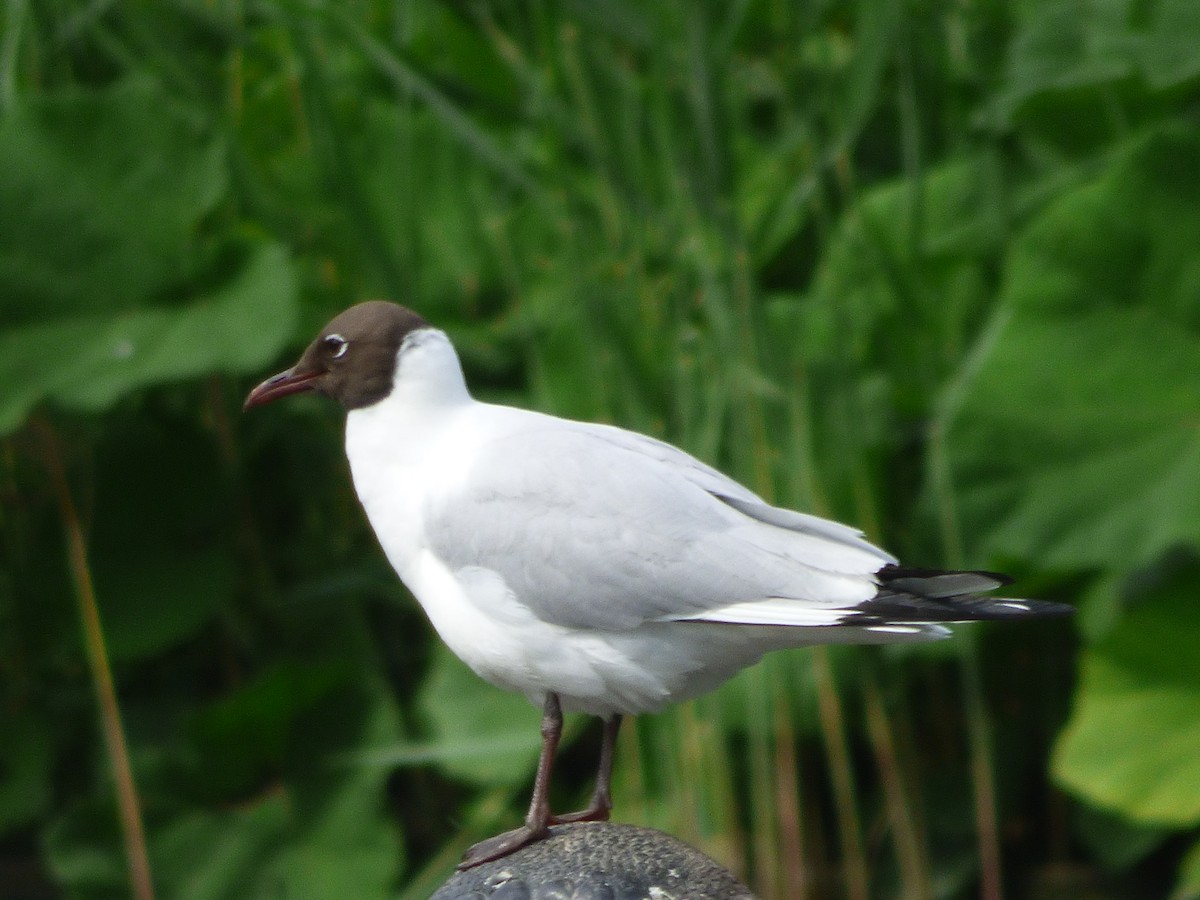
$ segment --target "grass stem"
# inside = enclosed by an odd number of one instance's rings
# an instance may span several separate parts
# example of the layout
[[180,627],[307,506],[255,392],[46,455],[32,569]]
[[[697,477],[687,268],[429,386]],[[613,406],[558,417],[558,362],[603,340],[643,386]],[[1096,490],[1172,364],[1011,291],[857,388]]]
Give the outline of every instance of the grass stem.
[[910,900],[932,900],[933,892],[920,821],[913,807],[898,754],[895,739],[880,685],[878,674],[874,665],[867,665],[863,679],[863,690],[866,724],[876,757],[901,880],[901,895]]
[[37,425],[44,448],[44,461],[55,490],[64,525],[69,567],[75,588],[91,678],[96,693],[102,729],[115,786],[132,895],[137,900],[153,900],[154,891],[140,804],[131,765],[90,569],[83,530],[71,492],[57,434],[49,423],[42,421]]
[[980,900],[1003,900],[1001,855],[995,782],[992,760],[991,728],[981,683],[977,651],[971,635],[963,635],[958,638],[960,651],[959,660],[963,676],[970,750],[970,763],[975,803],[975,813],[980,869]]
[[835,806],[844,862],[843,866],[846,884],[846,896],[851,900],[869,900],[869,876],[862,836],[849,748],[845,733],[845,717],[835,684],[827,648],[819,646],[812,650],[817,683],[819,717],[833,782]]

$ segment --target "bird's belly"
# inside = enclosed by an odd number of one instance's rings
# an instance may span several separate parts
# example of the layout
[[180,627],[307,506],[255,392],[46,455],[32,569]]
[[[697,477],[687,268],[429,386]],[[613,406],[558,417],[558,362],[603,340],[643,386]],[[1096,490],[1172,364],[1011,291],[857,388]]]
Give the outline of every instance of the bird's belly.
[[756,661],[771,646],[745,640],[744,630],[694,623],[647,624],[635,630],[615,632],[570,628],[539,620],[517,600],[496,572],[472,567],[453,572],[430,551],[424,550],[401,575],[426,612],[442,641],[480,677],[503,689],[521,693],[540,706],[547,692],[557,693],[564,709],[604,716],[652,711],[711,689],[739,669]]

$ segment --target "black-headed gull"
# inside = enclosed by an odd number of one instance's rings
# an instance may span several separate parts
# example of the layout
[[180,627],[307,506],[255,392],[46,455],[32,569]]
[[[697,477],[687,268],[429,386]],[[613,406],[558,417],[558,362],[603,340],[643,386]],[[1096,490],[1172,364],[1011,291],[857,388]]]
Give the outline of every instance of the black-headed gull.
[[[829,643],[887,643],[932,640],[949,634],[941,623],[1056,615],[1072,611],[1060,604],[979,596],[1007,582],[993,573],[906,568],[849,526],[769,505],[744,487],[672,445],[627,430],[475,401],[469,394],[457,354],[446,334],[402,306],[377,301],[355,305],[329,322],[293,367],[258,385],[245,400],[247,409],[304,390],[336,399],[347,410],[346,449],[356,491],[388,559],[447,645],[479,676],[504,689],[523,693],[543,709],[543,745],[526,824],[468,849],[462,867],[495,859],[546,835],[549,824],[607,819],[615,740],[622,715],[646,712],[706,692],[771,650]],[[600,716],[605,725],[595,792],[587,809],[567,815],[551,815],[546,797],[564,709]]]

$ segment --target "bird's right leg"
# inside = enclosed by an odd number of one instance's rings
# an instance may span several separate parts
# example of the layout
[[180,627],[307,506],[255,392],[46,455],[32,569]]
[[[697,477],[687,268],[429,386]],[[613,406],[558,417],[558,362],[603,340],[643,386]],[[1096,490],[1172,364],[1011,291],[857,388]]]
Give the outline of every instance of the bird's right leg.
[[575,812],[550,817],[551,824],[564,824],[577,822],[608,821],[612,807],[611,790],[612,773],[617,737],[621,722],[621,715],[615,715],[605,721],[596,781],[591,801],[586,809]]
[[480,842],[469,848],[458,866],[459,871],[508,855],[521,848],[544,838],[549,834],[548,827],[552,820],[548,798],[552,769],[563,726],[563,721],[559,697],[554,693],[548,692],[545,699],[541,729],[543,744],[538,764],[530,806],[523,826]]

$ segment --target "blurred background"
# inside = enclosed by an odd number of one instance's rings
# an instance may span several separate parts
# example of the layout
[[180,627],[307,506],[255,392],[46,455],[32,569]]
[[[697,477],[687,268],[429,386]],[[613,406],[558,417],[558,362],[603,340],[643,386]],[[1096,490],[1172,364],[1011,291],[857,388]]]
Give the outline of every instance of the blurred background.
[[[0,26],[0,898],[145,898],[148,879],[162,898],[424,898],[448,875],[464,846],[519,822],[538,745],[538,710],[479,681],[445,651],[382,557],[354,498],[341,446],[341,411],[311,396],[240,414],[247,389],[287,364],[332,314],[367,297],[398,299],[451,333],[478,397],[640,429],[682,446],[776,502],[852,522],[910,563],[1007,570],[1017,593],[1078,604],[1074,621],[961,628],[954,640],[906,650],[837,648],[777,654],[708,697],[629,723],[618,748],[615,818],[664,829],[705,850],[771,898],[1193,898],[1200,894],[1200,6],[1193,0],[729,0],[304,1],[300,0],[6,0]],[[598,730],[573,716],[554,801],[569,808],[588,796]]]

